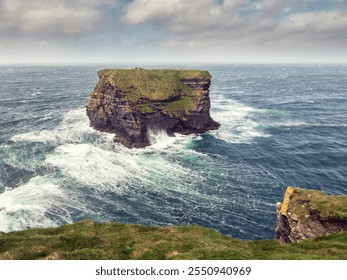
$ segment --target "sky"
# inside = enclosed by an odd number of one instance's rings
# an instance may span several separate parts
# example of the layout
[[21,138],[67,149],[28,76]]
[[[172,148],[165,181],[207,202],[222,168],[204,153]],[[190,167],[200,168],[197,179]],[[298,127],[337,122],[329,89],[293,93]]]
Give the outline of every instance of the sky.
[[113,63],[148,64],[173,63],[213,63],[217,64],[248,63],[347,63],[347,0],[179,0],[0,0],[0,64],[84,64]]

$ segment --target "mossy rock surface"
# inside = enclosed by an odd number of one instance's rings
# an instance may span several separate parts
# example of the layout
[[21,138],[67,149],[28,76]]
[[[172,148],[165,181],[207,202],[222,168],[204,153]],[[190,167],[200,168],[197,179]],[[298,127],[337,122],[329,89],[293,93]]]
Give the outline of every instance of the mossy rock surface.
[[156,69],[152,70],[144,69],[106,69],[98,72],[98,74],[101,79],[105,79],[116,88],[125,93],[126,93],[126,98],[129,102],[136,103],[141,99],[145,99],[153,101],[161,101],[179,98],[183,96],[189,96],[191,90],[181,80],[212,78],[208,71],[196,70],[184,70],[162,69]]
[[282,206],[281,213],[283,215],[287,215],[289,212],[295,214],[299,219],[303,220],[307,220],[307,218],[313,214],[311,213],[316,211],[319,215],[321,219],[328,220],[336,219],[343,220],[347,220],[347,195],[327,195],[321,191],[313,190],[307,190],[299,188],[288,187],[286,192]]

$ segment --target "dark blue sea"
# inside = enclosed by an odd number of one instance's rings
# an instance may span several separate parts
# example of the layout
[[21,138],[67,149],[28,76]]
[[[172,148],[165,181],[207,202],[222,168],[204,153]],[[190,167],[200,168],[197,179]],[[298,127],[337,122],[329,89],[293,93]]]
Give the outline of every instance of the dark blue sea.
[[219,130],[200,135],[169,137],[163,133],[152,135],[156,143],[151,147],[130,150],[112,142],[112,134],[98,132],[90,128],[85,108],[89,96],[97,81],[96,72],[102,68],[121,67],[117,65],[99,66],[0,66],[0,231],[9,232],[28,228],[57,226],[87,219],[98,221],[115,221],[158,226],[195,224],[211,228],[234,237],[248,240],[273,238],[276,219],[275,208],[276,202],[281,201],[286,187],[291,186],[321,190],[329,194],[347,194],[347,65],[237,65],[229,66],[189,65],[184,68],[208,69],[213,76],[210,94],[212,117],[222,125]]

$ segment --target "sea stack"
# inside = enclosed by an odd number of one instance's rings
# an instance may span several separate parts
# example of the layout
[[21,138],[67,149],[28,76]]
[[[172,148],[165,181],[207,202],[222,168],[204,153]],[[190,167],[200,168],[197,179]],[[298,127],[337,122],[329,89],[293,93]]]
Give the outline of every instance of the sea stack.
[[174,70],[168,69],[150,70],[139,68],[134,69],[107,69],[98,72],[99,81],[89,99],[87,107],[87,114],[90,120],[90,125],[97,130],[116,134],[114,140],[130,148],[141,148],[151,145],[150,132],[164,131],[172,137],[176,133],[184,134],[201,133],[216,129],[221,125],[211,118],[209,112],[210,108],[209,89],[211,78],[209,71],[191,70]]
[[309,238],[313,238],[343,231],[347,231],[347,195],[341,195],[337,196],[327,195],[322,192],[314,190],[306,190],[298,188],[288,187],[285,193],[283,203],[277,203],[277,223],[275,239],[288,243],[291,242],[297,242]]

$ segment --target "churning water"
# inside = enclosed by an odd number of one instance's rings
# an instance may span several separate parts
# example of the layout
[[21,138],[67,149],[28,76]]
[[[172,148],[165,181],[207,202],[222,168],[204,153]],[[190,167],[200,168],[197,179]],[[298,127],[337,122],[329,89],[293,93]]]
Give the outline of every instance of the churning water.
[[219,130],[200,135],[170,137],[159,131],[152,131],[150,137],[154,145],[143,149],[127,149],[112,141],[113,135],[98,132],[90,128],[85,109],[88,97],[97,81],[96,72],[106,66],[32,67],[0,67],[0,231],[11,231],[35,227],[56,226],[85,219],[92,219],[96,221],[115,221],[159,226],[196,224],[212,228],[234,237],[245,239],[273,238],[275,223],[275,203],[282,200],[285,188],[289,185],[322,190],[330,194],[347,194],[347,66],[320,65],[296,66],[285,65],[267,66],[205,66],[194,67],[209,70],[213,77],[210,95],[212,104],[211,116],[222,125]]

